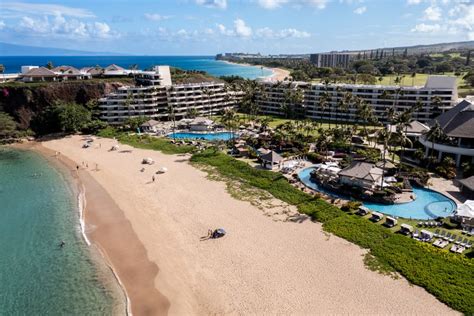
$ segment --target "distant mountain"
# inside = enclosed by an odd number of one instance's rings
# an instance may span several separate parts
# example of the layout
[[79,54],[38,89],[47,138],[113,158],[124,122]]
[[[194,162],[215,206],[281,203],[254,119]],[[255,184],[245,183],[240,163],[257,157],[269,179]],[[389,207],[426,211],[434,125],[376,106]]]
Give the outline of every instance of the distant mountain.
[[72,50],[59,48],[45,47],[29,46],[13,44],[0,42],[0,56],[101,56],[120,55],[124,55],[122,54],[113,53],[107,52],[92,52],[76,50]]

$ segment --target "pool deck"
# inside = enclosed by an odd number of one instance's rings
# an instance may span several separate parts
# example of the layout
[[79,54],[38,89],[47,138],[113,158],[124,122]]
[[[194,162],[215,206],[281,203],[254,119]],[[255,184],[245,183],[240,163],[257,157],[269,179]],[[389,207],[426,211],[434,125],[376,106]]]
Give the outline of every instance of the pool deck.
[[453,180],[448,180],[437,176],[431,173],[431,177],[428,182],[429,184],[428,188],[429,188],[445,195],[450,198],[459,205],[465,202],[467,198],[462,195],[458,186],[456,186]]

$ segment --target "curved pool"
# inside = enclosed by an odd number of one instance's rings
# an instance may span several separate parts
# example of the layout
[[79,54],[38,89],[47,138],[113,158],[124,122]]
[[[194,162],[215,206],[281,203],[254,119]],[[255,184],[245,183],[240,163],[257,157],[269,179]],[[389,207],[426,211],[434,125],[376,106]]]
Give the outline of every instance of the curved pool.
[[199,140],[201,139],[211,141],[218,140],[222,140],[226,141],[232,138],[232,133],[230,132],[221,132],[209,133],[179,132],[175,132],[177,133],[172,133],[167,135],[167,137],[171,138],[182,139],[192,139]]
[[[372,210],[396,217],[399,217],[425,220],[434,219],[438,217],[446,217],[452,214],[456,208],[455,202],[443,195],[430,189],[417,187],[413,187],[413,192],[416,196],[416,200],[405,203],[388,205],[379,203],[369,202],[363,202],[363,205]],[[310,179],[310,173],[315,167],[310,167],[304,169],[298,173],[298,176],[305,185],[313,189],[338,198],[349,199],[349,197],[337,194],[337,193],[324,189]]]

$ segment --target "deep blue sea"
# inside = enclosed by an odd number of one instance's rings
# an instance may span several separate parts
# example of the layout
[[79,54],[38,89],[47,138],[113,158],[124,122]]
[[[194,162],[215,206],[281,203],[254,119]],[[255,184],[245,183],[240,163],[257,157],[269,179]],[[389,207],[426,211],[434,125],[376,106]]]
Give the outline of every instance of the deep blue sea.
[[116,64],[127,69],[132,65],[137,64],[139,69],[144,69],[156,65],[168,65],[188,70],[198,70],[205,71],[214,76],[220,76],[237,75],[245,78],[252,79],[269,76],[273,73],[271,70],[255,66],[247,66],[232,64],[215,60],[213,56],[0,56],[0,64],[3,64],[5,68],[5,73],[20,73],[22,65],[30,65],[45,66],[50,60],[55,66],[64,65],[69,65],[78,68],[97,65],[105,67],[111,64]]
[[[66,175],[55,168],[42,156],[34,152],[0,147],[0,315],[101,315],[124,314],[124,297],[119,292],[115,280],[100,258],[87,246],[80,232],[77,198],[66,180]],[[63,248],[58,247],[61,240],[66,242]]]

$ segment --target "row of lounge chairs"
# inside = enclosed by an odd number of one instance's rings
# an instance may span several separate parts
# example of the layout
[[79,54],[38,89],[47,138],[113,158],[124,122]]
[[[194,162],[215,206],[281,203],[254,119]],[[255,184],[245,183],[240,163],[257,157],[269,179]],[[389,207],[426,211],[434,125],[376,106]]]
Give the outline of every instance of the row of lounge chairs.
[[[400,233],[407,236],[411,235],[415,239],[424,242],[431,242],[434,238],[438,238],[431,244],[439,248],[444,248],[451,243],[453,244],[450,249],[451,252],[462,254],[467,249],[472,248],[472,241],[443,230],[437,229],[434,233],[430,231],[416,229],[414,232],[412,226],[402,223],[399,232]],[[378,222],[383,219],[384,215],[377,212],[370,212],[370,210],[365,207],[361,206],[355,214],[362,216],[372,213],[371,221]],[[387,216],[386,221],[383,225],[390,228],[397,225],[397,219]],[[427,227],[437,227],[439,222],[425,222],[428,223]],[[418,226],[422,223],[421,221]]]
[[470,229],[466,228],[463,228],[462,233],[462,234],[466,234],[470,236],[474,236],[474,228]]
[[450,249],[451,252],[458,253],[463,253],[467,249],[472,248],[472,241],[469,240],[460,236],[459,237],[455,234],[451,234],[450,232],[446,232],[445,230],[441,231],[437,229],[434,234],[434,236],[440,238],[433,242],[433,245],[440,248],[445,248],[448,244],[453,243]]
[[419,227],[438,227],[442,226],[442,223],[440,222],[431,221],[427,221],[425,222],[418,222],[417,225]]

